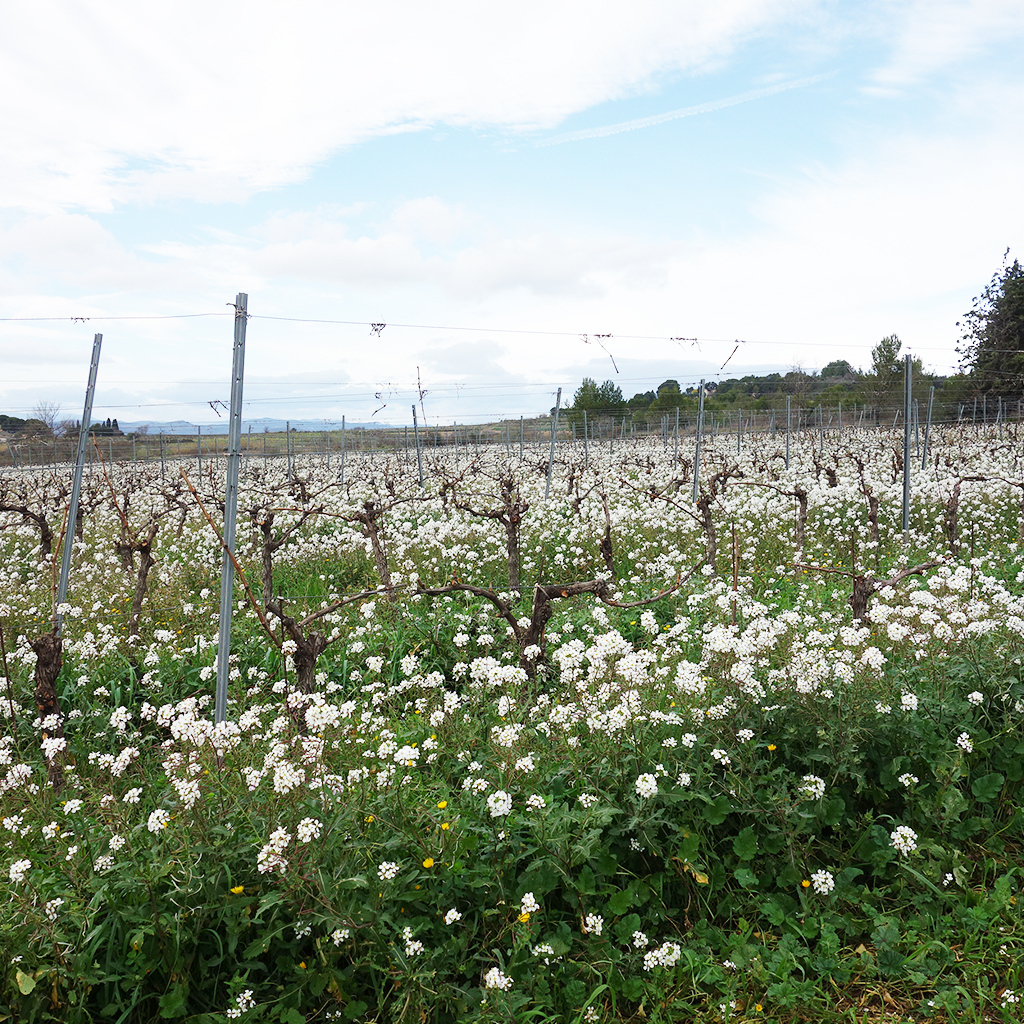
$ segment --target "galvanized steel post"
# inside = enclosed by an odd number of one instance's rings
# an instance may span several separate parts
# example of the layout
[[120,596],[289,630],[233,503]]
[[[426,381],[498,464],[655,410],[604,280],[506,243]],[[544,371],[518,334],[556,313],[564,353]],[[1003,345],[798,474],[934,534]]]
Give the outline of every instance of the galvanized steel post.
[[102,334],[95,334],[82,419],[78,437],[77,453],[67,523],[65,527],[61,567],[54,618],[54,630],[57,637],[61,637],[63,618],[61,607],[66,601],[71,561],[79,504],[84,462],[89,433],[89,428],[102,342]]
[[935,389],[934,384],[930,388],[926,422],[922,452],[921,468],[923,471],[926,467],[931,424]]
[[557,434],[561,392],[560,386],[557,391],[556,402],[552,425],[548,466],[544,499],[546,503],[549,496],[552,473],[554,452]]
[[245,339],[247,318],[247,293],[237,293],[235,304],[234,340],[226,466],[225,500],[220,605],[220,613],[218,625],[218,648],[215,702],[215,723],[226,720],[232,620],[234,569],[232,558],[235,540],[240,454]]
[[692,501],[696,504],[699,494],[699,479],[701,456],[701,449],[703,436],[705,381],[701,379],[699,388],[696,438],[692,493]]
[[418,428],[418,424],[415,404],[412,404],[412,411],[414,431],[414,436],[417,458],[419,482],[419,488],[424,489],[422,458]]
[[903,415],[904,419],[903,470],[902,528],[905,543],[908,539],[909,527],[910,464],[911,422],[912,368],[911,355],[907,353],[905,357],[904,397]]

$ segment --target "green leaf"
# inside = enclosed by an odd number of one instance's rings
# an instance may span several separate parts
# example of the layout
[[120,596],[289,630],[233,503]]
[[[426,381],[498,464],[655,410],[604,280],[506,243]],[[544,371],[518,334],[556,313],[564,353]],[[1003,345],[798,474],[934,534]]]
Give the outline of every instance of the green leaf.
[[994,772],[975,779],[971,784],[971,791],[978,800],[985,803],[989,803],[996,800],[1006,780],[1004,775]]
[[826,824],[832,827],[840,825],[843,820],[846,810],[846,806],[845,802],[841,796],[835,795],[824,800],[821,807],[823,818]]
[[639,977],[632,976],[623,979],[621,991],[625,998],[636,1001],[640,999],[643,994],[643,982]]
[[172,989],[162,995],[159,1000],[160,1016],[166,1019],[183,1016],[185,1008],[186,989],[181,985],[175,985]]
[[715,825],[722,823],[731,811],[731,805],[728,797],[723,794],[704,807],[703,816],[710,824]]
[[877,966],[879,973],[885,976],[894,976],[900,973],[906,958],[902,953],[889,947],[883,947],[878,950],[877,959]]
[[359,1000],[355,1000],[346,1004],[343,1011],[346,1017],[350,1020],[354,1020],[364,1014],[368,1008],[367,1004]]
[[676,857],[684,861],[692,861],[696,860],[700,843],[699,836],[691,832],[683,834],[683,840],[677,851]]
[[960,816],[969,805],[966,799],[959,790],[952,788],[944,793],[941,801],[942,815],[946,818],[955,818]]
[[577,884],[578,891],[582,894],[587,895],[593,895],[596,891],[596,879],[593,871],[588,865],[584,865],[578,873]]
[[624,944],[629,944],[633,933],[641,928],[641,920],[638,914],[632,913],[623,918],[614,925],[614,932],[618,939]]
[[293,1007],[287,1007],[281,1010],[280,1021],[284,1024],[306,1024],[306,1019],[298,1010]]
[[741,867],[734,870],[733,876],[742,887],[747,888],[753,888],[757,887],[759,881],[757,875],[747,867]]
[[740,860],[747,861],[753,859],[758,850],[758,839],[752,827],[748,826],[741,831],[733,840],[733,851]]
[[19,991],[24,995],[30,994],[36,986],[36,980],[31,976],[18,969],[16,972],[16,978]]
[[608,909],[610,913],[616,916],[623,914],[633,905],[634,897],[632,891],[628,889],[623,889],[613,894],[608,901]]
[[611,876],[617,872],[618,866],[618,860],[610,850],[604,848],[599,853],[597,859],[597,868],[602,874]]
[[895,922],[889,919],[876,919],[876,927],[871,934],[871,939],[876,947],[891,945],[899,941],[900,935],[899,930]]

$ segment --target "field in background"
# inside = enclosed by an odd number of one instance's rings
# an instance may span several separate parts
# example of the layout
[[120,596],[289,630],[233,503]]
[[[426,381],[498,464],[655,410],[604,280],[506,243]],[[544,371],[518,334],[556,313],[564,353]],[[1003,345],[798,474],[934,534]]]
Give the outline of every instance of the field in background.
[[1024,481],[1015,424],[940,427],[912,464],[909,532],[901,531],[902,433],[828,425],[792,432],[789,469],[781,430],[708,435],[694,495],[692,438],[677,443],[673,421],[654,437],[560,435],[548,488],[547,420],[519,455],[517,422],[423,446],[422,489],[414,445],[372,448],[379,431],[347,431],[345,455],[322,435],[262,435],[243,463],[228,722],[212,722],[223,465],[181,437],[133,461],[122,438],[100,439],[87,480],[69,595],[58,710],[41,721],[33,694],[37,639],[48,630],[70,476],[66,465],[11,468],[0,474],[0,626],[5,643],[0,811],[10,897],[0,925],[5,971],[0,1007],[15,1020],[73,1020],[642,1021],[1017,1020],[1024,938],[1020,904],[1024,598]]

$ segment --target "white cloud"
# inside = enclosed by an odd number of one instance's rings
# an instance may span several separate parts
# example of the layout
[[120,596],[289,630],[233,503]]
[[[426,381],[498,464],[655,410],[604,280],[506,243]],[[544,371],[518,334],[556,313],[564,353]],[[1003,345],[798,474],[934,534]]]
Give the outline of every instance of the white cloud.
[[713,101],[630,120],[588,129],[582,129],[543,139],[535,143],[538,147],[607,136],[654,126],[679,119],[717,111],[735,105],[769,97],[778,93],[811,85],[833,76],[836,72],[767,85],[758,89]]
[[551,128],[572,112],[650,88],[653,75],[705,68],[724,59],[738,43],[813,5],[813,0],[730,0],[683,4],[666,0],[627,5],[576,0],[529,0],[510,6],[455,0],[442,6],[397,0],[331,5],[305,0],[288,4],[186,1],[154,6],[121,0],[72,4],[38,0],[32,4],[5,6],[0,27],[0,156],[5,168],[4,204],[51,211],[57,206],[105,210],[118,203],[178,196],[225,202],[305,177],[311,167],[339,148],[378,133],[442,124],[474,127]]
[[874,71],[871,77],[879,91],[888,91],[914,85],[949,67],[978,56],[995,43],[1005,44],[1008,40],[1024,35],[1024,8],[1018,0],[911,0],[883,0],[876,6],[874,27],[881,37],[894,39],[887,63]]

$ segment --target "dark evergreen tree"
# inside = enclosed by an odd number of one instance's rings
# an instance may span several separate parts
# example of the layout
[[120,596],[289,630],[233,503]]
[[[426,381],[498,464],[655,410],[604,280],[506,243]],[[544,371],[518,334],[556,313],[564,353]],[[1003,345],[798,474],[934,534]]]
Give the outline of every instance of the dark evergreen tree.
[[565,410],[570,422],[582,422],[584,409],[591,419],[597,416],[617,415],[626,407],[621,388],[609,379],[599,386],[594,379],[586,377],[575,394],[572,405]]
[[957,325],[962,330],[961,343],[957,350],[961,358],[961,370],[968,374],[976,391],[1019,396],[1024,389],[1024,269],[1016,258],[1011,264],[1007,248],[1001,269],[994,274],[988,286],[973,301],[972,308]]

